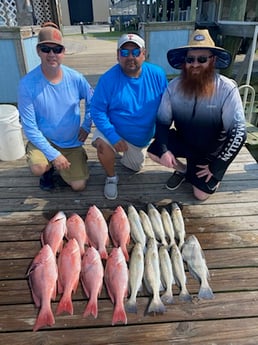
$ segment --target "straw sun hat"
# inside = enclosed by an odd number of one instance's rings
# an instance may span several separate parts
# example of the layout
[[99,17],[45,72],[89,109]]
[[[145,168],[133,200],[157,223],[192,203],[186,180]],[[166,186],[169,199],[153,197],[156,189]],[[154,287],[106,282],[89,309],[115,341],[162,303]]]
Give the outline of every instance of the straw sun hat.
[[232,57],[230,52],[220,47],[216,47],[214,42],[211,37],[207,29],[202,29],[204,30],[196,29],[190,37],[188,45],[173,49],[170,49],[167,53],[167,58],[169,63],[173,68],[177,69],[181,69],[183,64],[185,63],[185,58],[189,49],[209,49],[216,58],[215,68],[220,69],[225,69],[230,65]]

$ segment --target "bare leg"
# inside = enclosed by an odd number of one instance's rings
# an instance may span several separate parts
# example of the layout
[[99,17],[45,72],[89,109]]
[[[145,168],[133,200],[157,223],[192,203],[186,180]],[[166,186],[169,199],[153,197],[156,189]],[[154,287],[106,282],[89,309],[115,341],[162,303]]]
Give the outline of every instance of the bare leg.
[[95,142],[96,145],[98,158],[100,162],[105,170],[106,174],[110,177],[115,176],[115,166],[114,168],[115,162],[115,153],[111,146],[100,138],[97,138]]
[[68,183],[74,191],[83,191],[86,187],[86,180],[79,180],[77,181],[73,181],[69,183]]

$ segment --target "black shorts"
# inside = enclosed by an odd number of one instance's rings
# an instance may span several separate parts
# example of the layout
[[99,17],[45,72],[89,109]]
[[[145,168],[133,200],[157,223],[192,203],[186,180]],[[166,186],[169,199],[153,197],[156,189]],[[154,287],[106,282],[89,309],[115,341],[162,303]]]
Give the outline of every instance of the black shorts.
[[[187,167],[186,180],[194,186],[204,192],[208,194],[212,194],[216,191],[216,187],[219,182],[216,178],[212,176],[208,183],[205,182],[206,177],[202,177],[198,178],[196,174],[200,169],[196,165],[208,165],[211,161],[210,159],[205,157],[205,155],[201,156],[196,154],[189,146],[188,148],[178,134],[176,130],[172,129],[169,131],[168,150],[171,151],[176,158],[185,158],[187,163]],[[155,139],[149,146],[147,151],[159,157],[160,157],[160,147]]]

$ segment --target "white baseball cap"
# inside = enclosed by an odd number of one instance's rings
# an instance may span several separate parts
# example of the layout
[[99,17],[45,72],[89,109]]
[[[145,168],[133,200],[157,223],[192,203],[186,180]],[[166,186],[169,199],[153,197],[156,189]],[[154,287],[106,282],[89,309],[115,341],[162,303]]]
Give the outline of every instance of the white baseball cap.
[[123,34],[118,41],[118,49],[120,49],[125,43],[130,42],[134,43],[141,48],[143,48],[145,47],[145,43],[143,39],[138,35],[136,34],[129,33],[127,34]]

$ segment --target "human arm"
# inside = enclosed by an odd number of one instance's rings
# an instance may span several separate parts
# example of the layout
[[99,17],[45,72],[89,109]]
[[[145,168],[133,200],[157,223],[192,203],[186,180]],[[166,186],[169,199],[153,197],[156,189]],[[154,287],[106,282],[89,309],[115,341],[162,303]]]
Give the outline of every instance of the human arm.
[[215,158],[209,165],[209,169],[213,175],[217,180],[221,180],[224,174],[226,169],[236,156],[245,142],[246,138],[246,131],[244,111],[242,104],[241,98],[238,90],[235,85],[227,96],[223,104],[222,111],[223,132],[224,136],[222,140],[223,144],[220,150],[217,154]]
[[45,114],[41,113],[41,109],[36,109],[34,103],[35,97],[33,93],[35,89],[32,85],[27,84],[26,81],[22,80],[19,85],[18,92],[18,108],[21,119],[22,126],[25,134],[28,140],[41,151],[42,151],[49,161],[56,159],[61,153],[51,145],[47,139],[43,134],[39,128],[38,123],[38,117],[42,115],[42,119]]
[[91,130],[92,123],[91,112],[91,100],[94,92],[93,89],[85,78],[81,75],[81,80],[79,84],[80,90],[80,99],[84,99],[84,106],[85,110],[84,114],[84,118],[79,131],[78,139],[83,142],[86,140]]
[[103,75],[99,80],[97,85],[95,89],[91,104],[91,113],[92,119],[98,129],[109,141],[113,145],[119,142],[122,138],[117,132],[114,125],[111,123],[109,113],[113,97],[118,97],[113,90],[114,88],[114,84],[117,83],[117,76],[113,73],[111,78],[108,73]]

